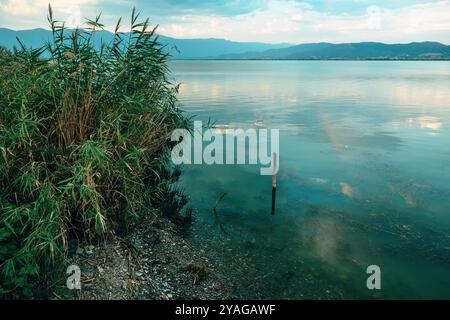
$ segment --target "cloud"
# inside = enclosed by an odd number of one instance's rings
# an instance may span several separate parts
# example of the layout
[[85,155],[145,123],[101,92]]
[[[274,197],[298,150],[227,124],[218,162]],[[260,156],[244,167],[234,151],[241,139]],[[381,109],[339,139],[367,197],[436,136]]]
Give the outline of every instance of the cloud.
[[[8,0],[0,2],[0,13],[16,16],[25,16],[34,15],[45,10],[47,10],[49,2],[48,0]],[[51,3],[53,8],[59,11],[65,12],[69,12],[70,8],[79,7],[98,4],[98,0],[58,0]]]
[[196,12],[211,13],[218,14],[226,16],[233,16],[239,14],[243,14],[252,12],[258,9],[266,8],[267,0],[230,0],[226,1],[220,0],[204,0],[200,1],[196,0],[186,0],[182,1],[176,0],[164,0],[169,4],[173,10],[179,10],[185,13],[192,13]]
[[308,42],[349,42],[368,41],[401,42],[435,40],[450,43],[450,1],[438,1],[421,4],[415,4],[395,9],[369,5],[359,13],[350,14],[345,12],[339,14],[326,11],[318,11],[316,7],[304,2],[293,1],[267,0],[265,8],[246,13],[233,16],[213,15],[209,16],[194,14],[189,14],[172,17],[167,23],[163,24],[160,31],[174,37],[213,37],[224,38],[242,41],[259,41],[301,43]]
[[210,15],[210,16],[191,14],[187,14],[179,17],[173,17],[170,23],[162,25],[160,31],[169,35],[183,37],[213,37],[247,41],[251,39],[262,41],[263,38],[267,39],[274,40],[278,37],[277,42],[281,39],[283,34],[291,34],[300,31],[300,26],[299,22],[303,19],[303,10],[305,5],[294,1],[266,1],[266,6],[262,9],[258,9],[251,12],[230,17],[221,15]]
[[100,0],[60,0],[56,1],[42,0],[0,0],[0,19],[10,27],[17,29],[41,27],[46,24],[46,17],[48,10],[48,6],[50,1],[55,17],[60,20],[67,21],[70,26],[75,26],[76,24],[80,24],[82,14],[96,10],[96,6],[100,3]]
[[[296,43],[317,42],[349,42],[376,41],[387,42],[438,41],[450,44],[450,0],[431,1],[419,0],[401,0],[388,2],[379,0],[320,0],[316,1],[300,0],[183,0],[154,0],[150,1],[138,0],[54,0],[53,4],[57,18],[64,20],[75,17],[79,7],[81,17],[94,17],[98,12],[103,11],[103,22],[112,27],[119,16],[126,18],[134,5],[141,10],[143,16],[150,16],[151,22],[160,24],[160,33],[170,36],[181,38],[222,38],[238,41],[257,41],[277,43],[282,42]],[[45,26],[45,18],[48,0],[0,0],[0,27],[5,26],[20,29]]]

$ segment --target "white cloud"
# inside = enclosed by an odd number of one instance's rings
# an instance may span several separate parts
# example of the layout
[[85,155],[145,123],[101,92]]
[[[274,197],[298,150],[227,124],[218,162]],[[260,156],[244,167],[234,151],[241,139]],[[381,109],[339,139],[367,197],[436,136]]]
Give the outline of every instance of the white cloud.
[[299,3],[292,1],[276,1],[272,0],[268,2],[267,9],[254,11],[250,13],[229,17],[216,15],[216,16],[187,15],[182,17],[172,17],[173,23],[165,24],[161,26],[160,32],[173,36],[184,37],[221,37],[236,40],[252,40],[274,39],[280,37],[284,34],[291,34],[300,31],[300,23],[302,20],[305,6]]
[[450,44],[450,4],[448,0],[408,6],[398,9],[389,9],[367,5],[367,11],[358,15],[342,14],[335,14],[317,11],[307,4],[286,0],[268,0],[268,5],[266,9],[231,17],[215,16],[188,15],[181,17],[172,17],[172,22],[162,24],[160,31],[165,34],[175,37],[211,37],[224,38],[241,41],[289,42],[293,43],[326,41],[335,42],[368,41],[401,42],[433,40]]
[[56,1],[42,0],[7,0],[0,3],[0,11],[4,14],[12,15],[17,16],[22,16],[33,15],[38,13],[44,10],[47,10],[49,2],[51,3],[53,9],[63,12],[69,13],[71,8],[84,6],[87,5],[94,5],[99,2],[96,0],[60,0]]
[[0,16],[2,20],[6,20],[10,24],[14,21],[14,28],[18,29],[27,28],[33,28],[45,24],[45,18],[48,11],[48,5],[50,2],[55,16],[59,20],[67,21],[70,27],[74,27],[75,25],[79,24],[83,11],[98,4],[99,0],[59,0],[55,1],[43,0],[0,0]]
[[[233,15],[209,15],[197,13],[177,14],[168,17],[160,15],[150,16],[152,23],[160,23],[159,33],[180,38],[224,38],[237,41],[286,42],[294,43],[317,42],[343,42],[376,41],[389,42],[438,41],[450,44],[450,0],[432,1],[421,4],[409,5],[396,9],[391,9],[373,6],[372,3],[380,1],[362,0],[352,0],[368,7],[356,13],[333,13],[324,9],[320,11],[306,1],[290,0],[259,0],[262,4],[257,10],[243,14]],[[105,12],[103,21],[113,25],[118,17],[115,14],[127,16],[128,11],[123,13],[124,8],[130,9],[137,0],[51,0],[57,19],[77,21],[78,13],[82,17],[91,17],[101,11]],[[7,26],[17,29],[31,28],[46,26],[45,18],[47,11],[48,0],[0,0],[0,27]],[[329,0],[329,8],[334,3],[344,3],[344,0]],[[153,14],[149,7],[146,14]]]

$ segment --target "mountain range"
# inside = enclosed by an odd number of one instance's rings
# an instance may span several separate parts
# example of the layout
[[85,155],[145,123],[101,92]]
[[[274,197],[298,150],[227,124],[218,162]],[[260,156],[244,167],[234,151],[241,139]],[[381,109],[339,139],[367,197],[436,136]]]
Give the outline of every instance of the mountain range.
[[417,42],[406,44],[388,44],[373,42],[336,44],[328,43],[304,44],[285,48],[267,50],[262,52],[249,52],[242,54],[225,54],[216,58],[220,59],[231,59],[246,60],[250,59],[267,60],[450,60],[450,46],[445,45],[437,42]]
[[[319,43],[292,45],[284,43],[272,44],[253,42],[237,42],[220,39],[177,39],[160,35],[159,41],[167,47],[174,59],[184,60],[182,59],[255,60],[450,60],[450,46],[435,42],[417,42],[406,44],[387,44],[375,42],[349,43],[340,44],[326,43]],[[0,27],[0,45],[11,48],[18,45],[17,37],[25,46],[36,48],[40,47],[51,38],[51,31],[43,29],[22,30],[17,31]],[[94,39],[99,47],[102,41],[107,42],[112,41],[113,35],[110,31],[98,31]]]
[[[212,58],[220,55],[237,54],[248,52],[260,52],[272,49],[288,48],[291,44],[272,44],[252,42],[236,42],[220,39],[177,39],[160,35],[159,40],[161,44],[166,45],[174,59],[203,59]],[[19,46],[17,38],[27,47],[39,48],[52,37],[51,31],[43,29],[22,30],[18,31],[5,28],[0,28],[0,45],[10,49],[14,46]],[[113,40],[113,34],[108,31],[96,31],[95,40],[99,48],[102,40],[107,43]]]

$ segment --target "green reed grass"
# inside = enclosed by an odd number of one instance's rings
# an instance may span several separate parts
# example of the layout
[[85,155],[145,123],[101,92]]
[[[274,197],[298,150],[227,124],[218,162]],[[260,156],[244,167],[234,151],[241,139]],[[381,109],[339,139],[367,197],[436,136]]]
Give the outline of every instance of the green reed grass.
[[[170,188],[162,177],[170,175],[166,173],[168,164],[167,150],[173,128],[187,128],[188,121],[179,110],[176,96],[178,88],[168,80],[168,55],[155,34],[156,28],[150,28],[148,20],[141,21],[137,12],[133,9],[130,33],[120,33],[120,19],[117,24],[113,41],[96,48],[93,39],[97,31],[103,28],[99,17],[86,23],[86,27],[68,31],[64,23],[54,20],[50,6],[48,18],[54,38],[41,49],[27,49],[22,45],[11,52],[0,48],[0,294],[30,294],[36,278],[66,257],[70,241],[91,241],[100,238],[149,212],[151,208],[160,204],[171,205],[163,199],[171,193],[173,197],[182,192]],[[185,202],[171,206],[170,210],[179,210]]]

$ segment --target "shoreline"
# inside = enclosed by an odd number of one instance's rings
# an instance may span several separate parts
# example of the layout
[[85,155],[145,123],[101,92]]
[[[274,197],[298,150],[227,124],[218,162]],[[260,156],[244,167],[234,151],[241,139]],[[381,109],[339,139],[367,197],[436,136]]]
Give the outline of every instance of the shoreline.
[[81,270],[81,290],[70,290],[65,288],[63,297],[55,294],[55,298],[66,300],[189,300],[200,299],[204,300],[233,299],[232,288],[229,281],[220,270],[214,268],[208,258],[196,251],[183,236],[174,224],[166,218],[159,217],[154,219],[149,217],[140,223],[134,226],[129,235],[122,237],[115,235],[89,250],[78,248],[78,253],[73,254],[68,260],[69,264],[79,265]]

